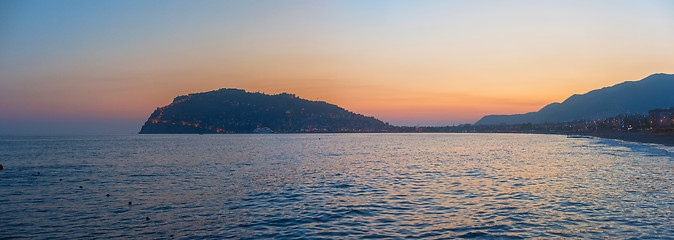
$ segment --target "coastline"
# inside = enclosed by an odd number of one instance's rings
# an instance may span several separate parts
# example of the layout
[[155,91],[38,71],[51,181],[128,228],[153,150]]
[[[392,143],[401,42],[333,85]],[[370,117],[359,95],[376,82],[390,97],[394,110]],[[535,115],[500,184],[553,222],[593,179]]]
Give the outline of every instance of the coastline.
[[649,143],[661,144],[667,146],[674,146],[674,133],[662,133],[640,132],[604,132],[602,133],[586,133],[582,135],[585,135],[610,139],[614,139],[628,141],[632,142]]

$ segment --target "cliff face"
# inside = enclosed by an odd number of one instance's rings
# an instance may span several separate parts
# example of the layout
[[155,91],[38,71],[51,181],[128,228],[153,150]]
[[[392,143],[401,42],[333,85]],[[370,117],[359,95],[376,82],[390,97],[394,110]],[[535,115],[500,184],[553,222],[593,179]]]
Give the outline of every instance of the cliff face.
[[272,132],[285,133],[308,132],[377,132],[387,129],[388,125],[377,119],[350,112],[335,105],[319,101],[312,101],[299,98],[294,95],[285,93],[274,95],[270,95],[259,93],[251,93],[238,89],[221,89],[219,90],[176,97],[171,104],[156,109],[142,127],[140,134],[158,134],[197,133],[251,133],[257,130],[269,128]]
[[474,124],[480,125],[518,124],[527,123],[554,123],[581,120],[592,120],[615,116],[623,114],[636,114],[634,113],[647,114],[647,110],[662,108],[669,108],[674,106],[674,74],[654,74],[639,81],[630,81],[604,88],[591,91],[587,93],[579,95],[577,94],[570,97],[561,103],[554,103],[550,104],[538,111],[524,114],[506,115],[491,115],[485,116]]

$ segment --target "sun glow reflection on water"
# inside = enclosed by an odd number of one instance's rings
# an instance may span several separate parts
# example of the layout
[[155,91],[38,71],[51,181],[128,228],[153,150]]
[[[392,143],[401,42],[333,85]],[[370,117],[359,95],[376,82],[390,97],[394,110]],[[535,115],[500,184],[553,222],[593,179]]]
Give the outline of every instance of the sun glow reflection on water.
[[508,238],[570,238],[577,237],[615,238],[644,237],[661,238],[674,235],[673,205],[674,153],[661,146],[599,139],[572,139],[554,135],[488,134],[289,134],[285,135],[190,135],[70,137],[0,137],[0,157],[6,170],[0,171],[0,235],[31,238],[85,237],[89,238],[168,237],[173,234],[176,238],[228,237],[241,238],[441,238],[445,237]]

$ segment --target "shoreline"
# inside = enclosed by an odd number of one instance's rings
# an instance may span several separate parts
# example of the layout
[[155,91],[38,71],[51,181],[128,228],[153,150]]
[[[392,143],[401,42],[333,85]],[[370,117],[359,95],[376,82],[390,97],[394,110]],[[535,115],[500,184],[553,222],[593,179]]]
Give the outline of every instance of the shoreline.
[[[578,135],[620,140],[632,142],[661,144],[667,146],[674,147],[674,132],[666,133],[636,132],[601,132],[599,133],[575,133]],[[85,134],[61,135],[57,134],[57,135],[7,135],[0,134],[0,137],[46,137],[65,136],[69,137],[78,136],[105,136],[144,135],[226,135],[251,135],[302,134],[384,134],[408,134],[431,133],[450,133],[459,134],[467,132],[305,132],[301,133],[274,133],[270,134],[248,133],[212,134],[182,133],[178,134],[174,133],[147,133],[141,134],[137,133],[123,134],[101,134],[89,135]],[[540,132],[468,132],[466,133],[475,133],[479,134],[484,133],[495,133],[524,134],[540,134],[567,135],[571,133],[549,132],[544,133]]]
[[614,139],[632,142],[661,144],[667,146],[674,146],[674,133],[661,133],[639,132],[607,132],[603,133],[590,133],[580,134],[583,135],[591,136],[610,139]]

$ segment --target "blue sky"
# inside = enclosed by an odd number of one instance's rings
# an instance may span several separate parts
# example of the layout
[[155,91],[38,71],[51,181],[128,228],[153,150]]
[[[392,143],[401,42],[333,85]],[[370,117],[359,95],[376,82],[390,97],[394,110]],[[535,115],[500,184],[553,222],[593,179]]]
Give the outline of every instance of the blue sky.
[[175,96],[227,87],[270,93],[289,92],[304,98],[324,100],[357,112],[399,125],[448,125],[474,122],[485,114],[508,114],[535,111],[551,102],[562,101],[568,96],[630,80],[637,80],[658,72],[672,73],[674,65],[674,1],[299,1],[6,1],[0,1],[0,134],[79,133],[135,133],[154,109],[169,103]]

